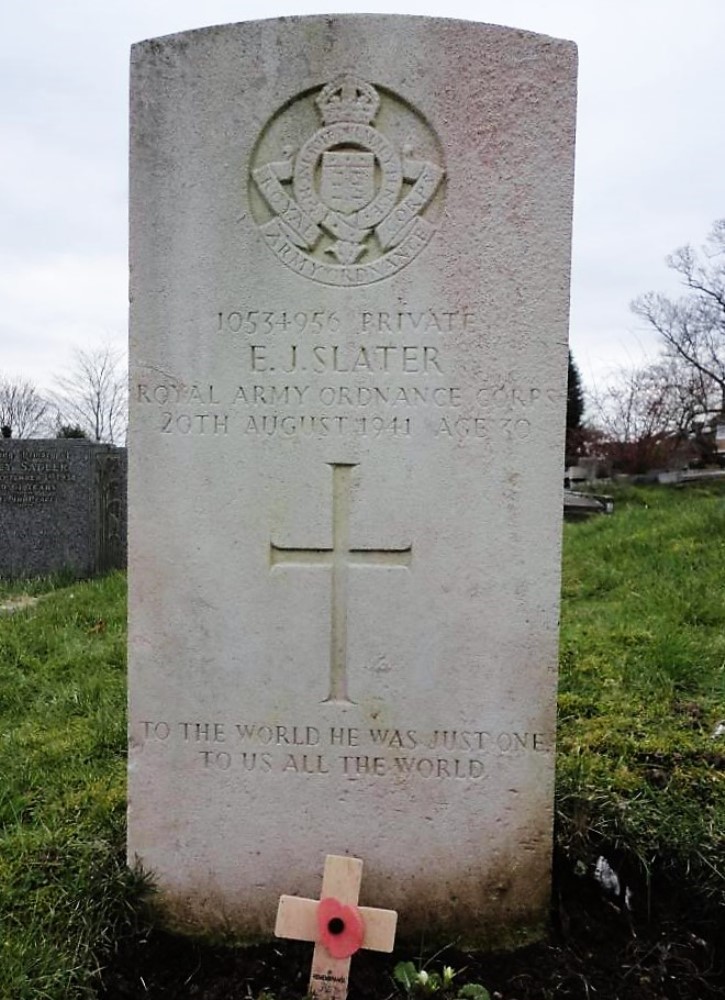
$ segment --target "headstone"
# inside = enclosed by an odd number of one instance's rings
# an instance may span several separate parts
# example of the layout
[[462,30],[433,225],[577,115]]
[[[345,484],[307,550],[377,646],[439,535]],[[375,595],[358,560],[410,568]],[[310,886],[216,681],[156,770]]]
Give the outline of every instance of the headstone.
[[717,424],[715,430],[715,437],[716,453],[721,456],[725,454],[725,424]]
[[1,439],[0,444],[0,578],[20,578],[67,572],[79,578],[125,566],[126,524],[126,458],[124,449],[80,439]]
[[308,993],[312,996],[340,1000],[345,1000],[348,990],[351,958],[360,948],[385,952],[393,951],[397,921],[396,911],[358,906],[363,864],[360,859],[330,855],[326,858],[320,898],[316,900],[284,895],[280,899],[275,927],[275,936],[315,942]]
[[657,472],[657,480],[658,484],[669,485],[681,483],[683,476],[682,470],[672,470],[668,471]]
[[600,514],[612,514],[614,510],[614,502],[612,497],[574,491],[565,488],[564,495],[564,515],[566,519],[573,520]]
[[571,484],[585,482],[592,483],[596,480],[601,464],[600,460],[596,458],[582,457],[577,464],[569,467],[565,473],[565,480]]
[[129,857],[153,872],[168,918],[181,927],[269,935],[279,895],[317,896],[316,876],[327,853],[366,858],[364,899],[400,912],[399,932],[493,947],[539,933],[549,906],[575,86],[575,46],[513,29],[433,18],[357,16],[288,18],[205,29],[137,44],[132,53],[132,399],[130,493],[130,696]]

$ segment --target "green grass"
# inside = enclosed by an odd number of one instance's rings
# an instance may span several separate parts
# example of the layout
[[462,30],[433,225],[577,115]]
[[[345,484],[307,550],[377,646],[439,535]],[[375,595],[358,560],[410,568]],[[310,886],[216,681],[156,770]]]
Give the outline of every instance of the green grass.
[[570,852],[601,842],[624,851],[646,869],[668,873],[719,905],[725,905],[725,737],[713,738],[717,723],[725,717],[725,493],[722,488],[690,487],[685,490],[642,488],[619,491],[615,516],[566,526],[562,617],[557,798],[561,844]]
[[[90,997],[98,958],[133,921],[134,878],[126,872],[123,860],[125,799],[125,579],[120,573],[102,580],[54,589],[31,608],[0,618],[0,925],[0,996],[20,1000]],[[19,590],[5,587],[2,599]],[[61,581],[44,581],[46,590]]]
[[[725,712],[725,491],[694,486],[686,490],[640,489],[618,492],[615,516],[566,525],[557,792],[558,838],[565,855],[590,860],[600,848],[616,848],[646,868],[664,871],[713,905],[725,905],[725,738],[711,735]],[[142,920],[140,883],[124,866],[125,780],[125,578],[116,573],[102,580],[77,584],[59,579],[0,586],[0,602],[23,593],[44,594],[34,606],[0,618],[0,996],[20,1000],[77,1000],[94,997],[98,966],[118,940]]]

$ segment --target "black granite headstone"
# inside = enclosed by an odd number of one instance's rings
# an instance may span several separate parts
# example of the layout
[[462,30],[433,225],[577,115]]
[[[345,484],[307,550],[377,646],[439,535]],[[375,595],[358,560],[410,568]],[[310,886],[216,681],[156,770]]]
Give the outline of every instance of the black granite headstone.
[[79,439],[21,440],[1,439],[0,444],[0,577],[15,578],[69,572],[78,577],[88,576],[126,565],[126,449]]

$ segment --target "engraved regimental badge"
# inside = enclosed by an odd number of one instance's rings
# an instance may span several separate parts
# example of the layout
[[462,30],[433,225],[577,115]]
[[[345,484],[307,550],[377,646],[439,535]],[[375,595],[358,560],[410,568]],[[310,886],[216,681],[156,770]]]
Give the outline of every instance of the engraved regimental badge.
[[367,284],[388,277],[407,265],[424,249],[435,231],[434,222],[442,204],[444,183],[443,157],[438,139],[419,113],[394,93],[347,74],[286,104],[265,126],[254,150],[249,188],[251,208],[267,245],[284,264],[301,275],[324,284],[346,286]]

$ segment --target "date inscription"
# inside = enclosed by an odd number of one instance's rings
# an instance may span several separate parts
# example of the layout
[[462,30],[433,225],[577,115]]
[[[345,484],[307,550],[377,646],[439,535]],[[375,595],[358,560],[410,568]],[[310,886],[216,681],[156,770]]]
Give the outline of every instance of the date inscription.
[[564,388],[532,383],[529,376],[512,371],[481,371],[476,380],[461,362],[460,343],[469,341],[473,350],[487,332],[483,320],[471,307],[348,311],[246,308],[220,309],[206,331],[224,339],[229,375],[238,374],[236,384],[164,379],[137,382],[134,393],[136,405],[158,409],[156,428],[164,435],[222,438],[232,435],[246,439],[351,438],[394,439],[403,443],[418,438],[461,444],[503,440],[507,446],[531,438],[547,407],[562,406]]
[[246,437],[317,438],[355,436],[377,438],[390,436],[404,440],[421,433],[447,441],[485,440],[502,436],[510,441],[525,440],[531,435],[538,411],[558,402],[558,390],[498,382],[471,388],[454,385],[362,385],[248,381],[225,392],[213,385],[138,382],[135,387],[136,404],[158,411],[157,430],[166,435],[218,437],[236,433]]

